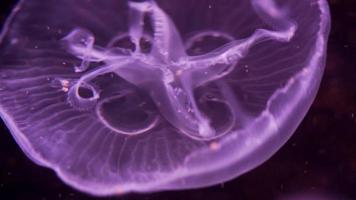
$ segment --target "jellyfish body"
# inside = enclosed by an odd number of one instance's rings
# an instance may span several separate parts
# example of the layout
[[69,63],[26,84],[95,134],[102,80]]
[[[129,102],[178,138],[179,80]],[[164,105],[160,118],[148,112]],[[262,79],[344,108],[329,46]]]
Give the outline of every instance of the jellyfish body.
[[267,160],[287,141],[303,118],[315,97],[324,70],[326,46],[329,29],[329,15],[327,3],[323,0],[276,0],[168,1],[126,1],[120,0],[98,1],[70,0],[54,1],[24,0],[19,2],[3,28],[0,46],[0,114],[12,134],[27,156],[38,164],[55,170],[61,179],[75,188],[94,195],[111,195],[133,191],[146,192],[204,187],[232,179],[252,169]]

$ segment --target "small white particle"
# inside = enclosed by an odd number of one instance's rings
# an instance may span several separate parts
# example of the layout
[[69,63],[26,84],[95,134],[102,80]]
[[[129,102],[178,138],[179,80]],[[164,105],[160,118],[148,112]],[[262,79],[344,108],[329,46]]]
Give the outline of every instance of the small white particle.
[[18,39],[16,38],[12,38],[14,39],[11,39],[10,43],[13,45],[17,44],[18,43]]

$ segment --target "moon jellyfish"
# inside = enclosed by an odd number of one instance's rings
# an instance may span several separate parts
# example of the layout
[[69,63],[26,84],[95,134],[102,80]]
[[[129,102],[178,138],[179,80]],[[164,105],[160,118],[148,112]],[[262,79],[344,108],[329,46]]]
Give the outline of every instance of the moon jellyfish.
[[316,95],[324,69],[327,39],[329,32],[329,12],[326,0],[221,0],[217,1],[199,0],[158,0],[136,1],[114,0],[99,1],[77,0],[22,0],[17,5],[4,25],[0,38],[0,114],[18,144],[28,157],[39,165],[53,169],[64,182],[81,191],[94,195],[111,195],[129,192],[146,192],[197,188],[209,186],[230,180],[258,166],[272,156],[289,138],[302,120]]

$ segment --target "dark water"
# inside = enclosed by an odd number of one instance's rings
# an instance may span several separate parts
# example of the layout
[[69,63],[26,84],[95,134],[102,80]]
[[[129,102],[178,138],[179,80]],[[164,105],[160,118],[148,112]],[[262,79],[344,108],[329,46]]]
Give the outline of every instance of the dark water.
[[[146,195],[128,195],[121,197],[107,199],[133,200],[137,199],[150,200],[158,200],[199,199],[210,200],[214,199],[223,200],[272,200],[287,194],[310,192],[319,192],[335,196],[339,199],[356,200],[356,0],[329,0],[331,6],[332,20],[332,29],[330,37],[326,70],[317,98],[312,107],[294,135],[283,148],[276,153],[273,157],[261,166],[234,180],[217,186],[204,189],[157,193]],[[55,200],[60,199],[71,200],[96,199],[78,192],[63,184],[52,171],[35,165],[23,154],[2,122],[0,128],[0,200]],[[3,21],[13,5],[13,1],[0,0],[0,20]]]

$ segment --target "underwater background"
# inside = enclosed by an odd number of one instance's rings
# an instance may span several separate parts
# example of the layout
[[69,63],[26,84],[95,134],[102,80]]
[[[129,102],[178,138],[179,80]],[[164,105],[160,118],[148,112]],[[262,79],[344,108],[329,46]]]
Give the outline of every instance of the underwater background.
[[[188,190],[147,194],[130,194],[119,197],[101,198],[104,199],[133,200],[139,199],[148,200],[180,200],[199,199],[210,200],[214,199],[223,200],[279,200],[288,195],[310,193],[321,193],[333,200],[356,200],[356,0],[329,0],[332,20],[332,27],[329,40],[326,70],[316,99],[304,120],[290,140],[270,159],[259,167],[231,181],[216,186],[203,189]],[[51,170],[36,165],[28,159],[18,146],[2,121],[0,127],[0,200],[55,200],[60,199],[69,200],[98,199],[76,191],[63,183]],[[0,0],[0,24],[2,25],[16,1]]]

